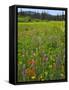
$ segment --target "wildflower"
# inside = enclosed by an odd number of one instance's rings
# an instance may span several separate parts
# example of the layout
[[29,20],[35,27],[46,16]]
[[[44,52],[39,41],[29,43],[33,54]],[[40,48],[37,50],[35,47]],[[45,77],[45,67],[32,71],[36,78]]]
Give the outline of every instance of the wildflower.
[[41,79],[44,77],[41,75],[40,78]]
[[34,56],[37,54],[33,53],[33,57]]
[[48,61],[48,59],[47,55],[45,55],[44,54],[43,59],[44,62]]
[[27,68],[26,70],[26,74],[31,77],[31,76],[35,76],[36,75],[35,70],[34,68]]
[[25,55],[23,51],[22,54],[23,58]]
[[25,80],[26,76],[26,65],[24,64],[22,68],[22,70],[23,80]]
[[46,55],[45,57],[45,61],[48,61],[48,57]]
[[24,57],[24,53],[22,56]]
[[24,64],[22,68],[22,75],[26,75],[25,74],[26,65]]
[[34,65],[36,63],[34,59],[30,60],[29,59],[28,64],[30,64]]
[[34,76],[30,77],[34,80],[36,77]]
[[44,79],[41,79],[41,81],[44,81]]
[[44,81],[44,79],[42,75],[41,75],[39,79],[42,81]]
[[65,76],[63,75],[65,74],[61,73],[61,77]]
[[62,79],[66,78],[65,77],[63,73],[60,74]]
[[48,57],[45,53],[44,50],[41,54],[41,56],[43,60],[44,61],[48,61]]

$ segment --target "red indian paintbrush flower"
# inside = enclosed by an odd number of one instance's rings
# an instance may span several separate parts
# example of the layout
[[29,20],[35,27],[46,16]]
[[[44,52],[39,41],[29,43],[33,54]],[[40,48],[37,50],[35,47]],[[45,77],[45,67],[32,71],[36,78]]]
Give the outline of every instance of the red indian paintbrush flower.
[[32,64],[35,65],[36,63],[34,59],[31,60],[30,61],[29,59],[28,64]]

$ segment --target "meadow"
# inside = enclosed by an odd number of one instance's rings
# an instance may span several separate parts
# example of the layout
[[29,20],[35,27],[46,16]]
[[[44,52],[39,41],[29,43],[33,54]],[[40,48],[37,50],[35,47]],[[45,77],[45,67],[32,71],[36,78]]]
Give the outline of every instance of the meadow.
[[37,22],[36,21],[32,22],[18,22],[18,82],[24,82],[33,81],[37,81],[54,80],[58,80],[65,79],[65,69],[64,71],[65,65],[65,22],[63,21],[41,21]]

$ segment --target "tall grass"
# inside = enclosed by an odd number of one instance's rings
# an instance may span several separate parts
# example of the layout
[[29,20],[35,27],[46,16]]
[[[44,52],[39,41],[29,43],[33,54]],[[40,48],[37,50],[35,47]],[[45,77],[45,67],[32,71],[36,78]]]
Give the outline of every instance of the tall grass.
[[32,81],[36,81],[53,80],[64,79],[65,77],[65,70],[64,72],[65,64],[65,25],[64,21],[49,21],[47,22],[25,22],[27,23],[18,22],[18,82]]

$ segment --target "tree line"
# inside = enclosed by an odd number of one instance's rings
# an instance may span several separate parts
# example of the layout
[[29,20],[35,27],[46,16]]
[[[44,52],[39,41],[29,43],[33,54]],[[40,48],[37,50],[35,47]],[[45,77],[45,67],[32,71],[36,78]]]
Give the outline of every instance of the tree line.
[[17,13],[19,14],[17,15],[25,17],[29,17],[29,21],[33,20],[32,19],[45,20],[51,20],[60,21],[64,21],[65,20],[65,16],[63,12],[62,15],[57,15],[59,14],[55,15],[52,15],[47,12],[43,12],[39,13],[40,12],[27,11],[21,11]]

